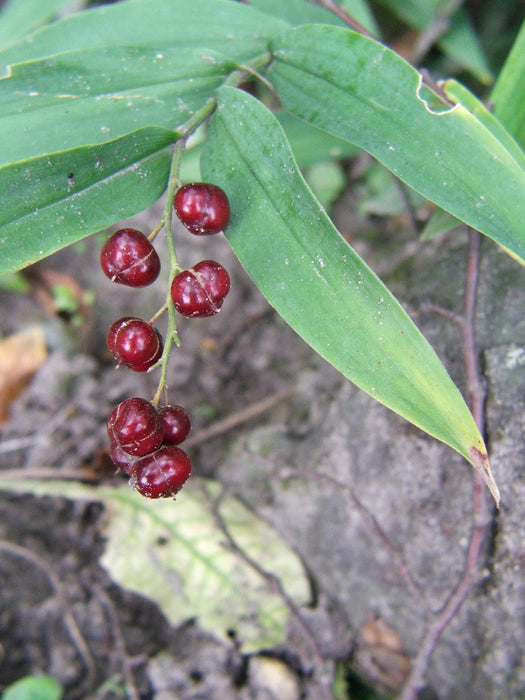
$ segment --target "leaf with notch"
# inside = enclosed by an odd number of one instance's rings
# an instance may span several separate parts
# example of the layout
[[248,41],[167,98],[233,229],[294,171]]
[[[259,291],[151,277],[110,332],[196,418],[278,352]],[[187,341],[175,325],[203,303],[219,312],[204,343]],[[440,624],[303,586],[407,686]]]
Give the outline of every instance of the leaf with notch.
[[311,25],[287,31],[273,44],[274,60],[267,74],[285,108],[314,125],[364,148],[412,188],[467,224],[479,230],[513,252],[519,258],[525,261],[525,231],[523,227],[523,203],[525,199],[525,171],[503,142],[466,108],[459,104],[451,106],[422,84],[418,72],[393,51],[366,37],[344,29]]

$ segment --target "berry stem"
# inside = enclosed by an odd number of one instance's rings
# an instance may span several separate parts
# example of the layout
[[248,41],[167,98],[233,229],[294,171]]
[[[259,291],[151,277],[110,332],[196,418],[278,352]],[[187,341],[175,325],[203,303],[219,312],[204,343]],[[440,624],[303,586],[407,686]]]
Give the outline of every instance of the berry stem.
[[153,325],[158,318],[168,309],[168,304],[164,303],[162,307],[149,319],[148,324]]
[[[163,352],[161,357],[155,366],[161,366],[161,373],[156,392],[151,402],[157,408],[162,393],[166,388],[166,383],[169,354],[173,343],[180,347],[180,340],[177,333],[175,310],[170,292],[173,280],[178,273],[182,271],[177,258],[172,233],[173,200],[175,192],[181,185],[179,177],[181,163],[187,140],[213,113],[217,106],[217,99],[212,97],[183,124],[178,129],[180,137],[175,143],[167,186],[165,206],[162,219],[149,236],[150,242],[164,228],[166,235],[170,264],[168,291],[166,302],[153,317],[151,323],[155,320],[166,310],[168,311],[168,325]],[[261,77],[257,71],[270,63],[272,56],[269,52],[257,57],[247,66],[241,66],[229,74],[223,84],[237,86],[245,79],[247,74]]]

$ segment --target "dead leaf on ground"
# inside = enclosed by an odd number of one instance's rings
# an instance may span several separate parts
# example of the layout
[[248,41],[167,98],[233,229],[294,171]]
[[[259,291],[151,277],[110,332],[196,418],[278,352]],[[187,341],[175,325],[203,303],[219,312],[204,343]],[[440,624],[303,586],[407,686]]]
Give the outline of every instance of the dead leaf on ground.
[[405,652],[399,634],[381,618],[370,614],[367,621],[360,630],[359,647],[355,656],[354,661],[358,671],[366,676],[369,681],[380,686],[387,692],[396,691],[400,689],[410,669],[410,661]]
[[42,327],[36,326],[10,336],[0,341],[0,424],[7,420],[10,403],[16,398],[25,387],[30,379],[47,358],[47,351]]

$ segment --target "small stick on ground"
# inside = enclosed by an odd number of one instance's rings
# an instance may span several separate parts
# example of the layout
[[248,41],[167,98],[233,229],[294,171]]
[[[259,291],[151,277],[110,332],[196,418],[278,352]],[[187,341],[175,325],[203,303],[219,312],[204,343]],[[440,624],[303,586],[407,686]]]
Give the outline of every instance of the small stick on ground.
[[203,429],[199,431],[185,442],[185,447],[191,448],[208,440],[219,436],[253,419],[258,417],[281,402],[289,398],[293,395],[293,388],[288,388],[267,397],[253,404],[214,423],[208,428]]

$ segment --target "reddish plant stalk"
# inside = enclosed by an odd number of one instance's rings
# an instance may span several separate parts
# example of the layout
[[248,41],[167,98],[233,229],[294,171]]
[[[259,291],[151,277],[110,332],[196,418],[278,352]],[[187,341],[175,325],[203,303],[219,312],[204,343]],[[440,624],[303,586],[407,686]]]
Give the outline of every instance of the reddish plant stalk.
[[[484,577],[480,567],[481,556],[486,539],[489,524],[485,502],[483,481],[477,471],[472,471],[473,479],[473,527],[466,556],[464,573],[452,591],[448,599],[427,630],[420,645],[420,649],[413,661],[411,671],[397,700],[415,700],[419,691],[425,684],[425,679],[432,656],[443,633],[458,612],[471,590]],[[458,318],[462,331],[464,362],[468,385],[470,407],[479,430],[483,435],[485,428],[484,394],[475,339],[475,323],[476,301],[479,276],[481,236],[476,230],[469,229],[469,247],[465,287],[463,316]]]

